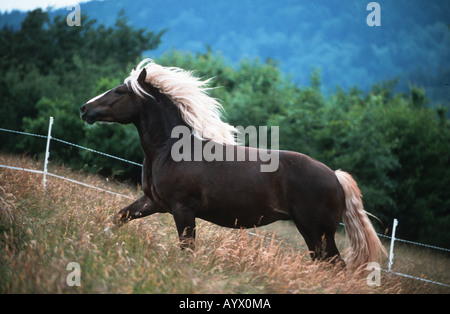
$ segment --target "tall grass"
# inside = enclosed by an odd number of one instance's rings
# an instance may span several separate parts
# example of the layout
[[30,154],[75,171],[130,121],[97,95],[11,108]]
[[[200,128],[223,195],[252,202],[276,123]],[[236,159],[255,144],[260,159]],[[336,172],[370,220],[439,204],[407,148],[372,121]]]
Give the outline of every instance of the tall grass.
[[[369,287],[366,282],[368,271],[352,272],[329,265],[311,261],[306,250],[296,238],[281,232],[279,236],[275,229],[257,230],[257,237],[247,231],[222,228],[201,220],[197,222],[198,236],[195,250],[180,250],[176,231],[172,216],[168,214],[158,214],[131,222],[109,236],[102,231],[115,212],[128,204],[129,200],[53,178],[49,179],[46,192],[42,190],[42,175],[12,170],[0,169],[0,202],[1,210],[0,233],[0,293],[358,293],[449,292],[436,289],[432,286],[387,276],[382,272],[381,287]],[[74,178],[95,186],[110,188],[117,192],[137,198],[140,194],[139,188],[107,180],[103,177],[88,175],[58,166],[50,170],[55,173]],[[42,168],[36,160],[23,157],[0,155],[0,163],[31,168]],[[65,280],[71,271],[65,268],[71,262],[78,262],[81,268],[80,286],[69,286]],[[445,266],[449,259],[442,258]]]

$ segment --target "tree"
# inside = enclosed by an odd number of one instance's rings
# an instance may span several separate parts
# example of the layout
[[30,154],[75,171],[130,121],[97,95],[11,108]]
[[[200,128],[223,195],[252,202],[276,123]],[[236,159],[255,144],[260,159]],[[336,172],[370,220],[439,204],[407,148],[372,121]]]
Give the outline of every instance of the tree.
[[[98,81],[108,80],[118,85],[136,63],[144,51],[154,49],[158,46],[165,31],[154,32],[130,26],[124,12],[120,12],[113,27],[105,27],[83,15],[83,27],[69,27],[64,16],[60,15],[51,20],[46,12],[38,9],[28,13],[18,31],[4,26],[0,33],[0,69],[2,73],[0,77],[0,98],[2,102],[0,109],[0,125],[6,128],[44,134],[46,133],[49,116],[54,116],[60,126],[64,126],[64,133],[59,131],[57,122],[54,131],[56,135],[76,143],[80,141],[83,124],[79,118],[79,106],[92,97],[104,91],[98,92]],[[30,143],[29,139],[12,137],[4,133],[0,133],[1,150],[20,151],[25,148],[31,154],[42,152],[41,148]],[[53,156],[58,156],[62,161],[75,160],[72,155],[64,151],[64,147],[53,149]]]

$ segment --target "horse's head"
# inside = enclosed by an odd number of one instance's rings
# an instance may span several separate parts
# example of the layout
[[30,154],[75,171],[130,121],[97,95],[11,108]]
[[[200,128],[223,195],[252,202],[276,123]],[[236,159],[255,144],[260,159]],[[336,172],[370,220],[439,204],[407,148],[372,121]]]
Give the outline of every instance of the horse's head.
[[[142,104],[144,99],[136,94],[127,82],[91,99],[85,104],[80,107],[81,115],[82,119],[89,124],[93,124],[97,121],[110,122],[115,122],[123,124],[133,123],[137,121]],[[142,93],[143,92],[152,98],[155,98],[147,91],[150,87],[145,81],[146,74],[146,69],[143,68],[137,80]]]
[[193,134],[199,138],[212,140],[219,143],[235,145],[235,139],[236,129],[221,119],[222,106],[217,100],[208,94],[210,79],[202,80],[193,76],[191,72],[175,67],[164,67],[155,63],[150,59],[144,59],[139,64],[130,74],[123,84],[92,99],[80,108],[81,112],[81,118],[91,125],[97,121],[116,122],[123,124],[133,123],[137,126],[150,126],[159,133],[164,133],[165,136],[169,135],[173,128],[179,125],[185,125],[191,128]]

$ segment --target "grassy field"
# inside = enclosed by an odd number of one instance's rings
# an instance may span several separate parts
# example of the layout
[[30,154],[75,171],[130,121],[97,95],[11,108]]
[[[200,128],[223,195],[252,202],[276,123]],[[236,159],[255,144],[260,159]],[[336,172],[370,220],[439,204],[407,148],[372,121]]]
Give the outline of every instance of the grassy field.
[[[359,293],[450,293],[450,288],[443,287],[381,273],[381,287],[371,287],[366,284],[367,271],[354,272],[311,261],[303,240],[291,223],[284,222],[253,230],[234,230],[219,227],[201,220],[197,221],[198,237],[194,251],[180,251],[173,217],[169,214],[158,214],[129,223],[111,235],[106,235],[103,230],[117,210],[129,204],[130,200],[70,183],[56,178],[49,178],[47,191],[42,191],[42,175],[0,168],[0,293]],[[450,282],[449,256],[433,251],[396,243],[394,270],[446,283]],[[61,166],[52,166],[51,172],[136,198],[142,193],[138,187],[118,183],[102,177],[72,171]],[[26,157],[0,155],[0,164],[36,169],[42,169],[42,163]],[[69,286],[66,280],[71,271],[66,265],[74,261],[80,265],[80,286]],[[339,233],[337,237],[341,251],[347,247],[343,234]]]

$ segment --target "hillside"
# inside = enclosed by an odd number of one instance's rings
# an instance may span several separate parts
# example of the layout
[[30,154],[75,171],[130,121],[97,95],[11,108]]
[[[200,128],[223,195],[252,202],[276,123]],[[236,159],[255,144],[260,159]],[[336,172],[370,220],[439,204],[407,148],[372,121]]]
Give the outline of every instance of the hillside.
[[[158,49],[149,53],[149,57],[158,57],[171,48],[193,52],[204,52],[209,46],[215,52],[219,52],[232,63],[237,63],[243,58],[274,59],[281,63],[281,69],[300,85],[307,85],[312,67],[321,69],[324,91],[334,90],[337,85],[346,88],[357,85],[365,91],[379,80],[398,79],[398,91],[408,91],[408,85],[424,86],[433,105],[449,103],[450,68],[449,64],[450,36],[448,25],[448,16],[450,12],[450,1],[442,0],[429,2],[421,0],[378,0],[381,7],[381,27],[369,27],[366,23],[367,16],[370,12],[366,10],[367,1],[350,0],[344,1],[301,1],[295,0],[273,1],[238,0],[224,1],[188,0],[181,5],[178,0],[127,1],[114,1],[92,1],[81,5],[81,12],[107,25],[113,25],[119,11],[124,9],[132,25],[157,31],[168,29]],[[6,24],[17,27],[25,15],[17,12],[0,15],[0,26]],[[67,9],[54,10],[53,15],[59,14],[68,15]]]
[[[389,275],[383,272],[380,287],[369,287],[366,283],[367,271],[356,273],[312,262],[297,233],[293,233],[290,224],[271,225],[269,229],[251,230],[256,236],[245,230],[233,230],[220,227],[198,220],[198,237],[194,251],[180,251],[172,217],[168,214],[160,214],[131,222],[111,235],[104,234],[103,230],[117,210],[128,204],[129,200],[53,178],[49,180],[46,193],[41,190],[41,175],[0,168],[0,201],[1,206],[0,234],[0,293],[256,293],[449,293],[447,288]],[[448,282],[448,257],[412,247],[397,250],[395,271],[412,273]],[[96,186],[108,188],[126,195],[138,197],[139,189],[99,177],[76,172],[61,166],[51,165],[51,171]],[[0,163],[31,168],[41,168],[40,162],[29,158],[2,154],[0,158]],[[66,267],[73,262],[80,264],[80,286],[69,286],[66,282],[71,269]],[[346,248],[342,235],[338,235],[340,246]]]

